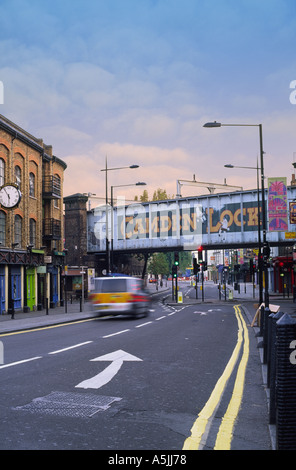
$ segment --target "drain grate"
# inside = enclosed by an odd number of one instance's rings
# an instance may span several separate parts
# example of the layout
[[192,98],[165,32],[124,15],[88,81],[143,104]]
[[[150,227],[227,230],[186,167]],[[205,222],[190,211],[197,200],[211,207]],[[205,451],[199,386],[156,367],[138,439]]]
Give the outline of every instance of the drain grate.
[[122,398],[114,397],[109,397],[92,394],[88,394],[68,392],[52,392],[48,395],[43,397],[38,397],[28,404],[14,408],[16,410],[27,411],[33,413],[38,413],[55,416],[62,416],[80,418],[87,418],[91,417],[98,412],[107,410],[113,402],[120,401]]

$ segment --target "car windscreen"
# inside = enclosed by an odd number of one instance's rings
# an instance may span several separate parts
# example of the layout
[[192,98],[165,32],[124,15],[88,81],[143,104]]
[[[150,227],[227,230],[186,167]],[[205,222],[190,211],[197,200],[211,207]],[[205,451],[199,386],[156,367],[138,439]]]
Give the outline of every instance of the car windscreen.
[[108,293],[125,292],[126,290],[126,279],[117,279],[111,278],[113,279],[107,279],[100,282],[98,284],[96,287],[98,292],[104,293]]

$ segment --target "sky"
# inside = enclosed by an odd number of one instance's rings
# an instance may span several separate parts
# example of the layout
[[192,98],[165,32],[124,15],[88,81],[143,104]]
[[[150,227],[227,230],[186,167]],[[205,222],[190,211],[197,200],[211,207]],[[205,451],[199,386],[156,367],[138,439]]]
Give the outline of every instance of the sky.
[[[136,164],[139,168],[108,171],[108,186],[133,185],[138,182],[146,182],[146,187],[127,186],[114,188],[114,196],[124,196],[128,199],[141,194],[145,188],[150,196],[160,187],[173,197],[177,191],[176,180],[200,181],[241,186],[245,189],[256,189],[256,174],[254,170],[224,168],[224,164],[254,167],[260,154],[258,124],[262,123],[265,177],[287,176],[289,183],[294,169],[292,164],[296,159],[296,105],[291,84],[296,78],[296,0],[0,0],[0,82],[3,86],[3,95],[0,99],[0,113],[49,145],[53,145],[53,153],[66,162],[64,197],[78,192],[96,194],[97,198],[105,196],[104,168],[106,157],[109,169]],[[182,196],[208,193],[206,188],[182,184]],[[204,128],[203,123],[214,120],[226,124],[251,124],[255,126]]]

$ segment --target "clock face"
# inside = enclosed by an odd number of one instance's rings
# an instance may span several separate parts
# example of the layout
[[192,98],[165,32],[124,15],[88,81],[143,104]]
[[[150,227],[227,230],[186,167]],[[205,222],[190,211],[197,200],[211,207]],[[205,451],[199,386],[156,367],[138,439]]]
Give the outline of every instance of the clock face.
[[7,185],[2,186],[0,190],[0,203],[3,207],[8,208],[12,208],[19,204],[21,198],[21,194],[17,186],[15,186],[11,184],[7,184]]

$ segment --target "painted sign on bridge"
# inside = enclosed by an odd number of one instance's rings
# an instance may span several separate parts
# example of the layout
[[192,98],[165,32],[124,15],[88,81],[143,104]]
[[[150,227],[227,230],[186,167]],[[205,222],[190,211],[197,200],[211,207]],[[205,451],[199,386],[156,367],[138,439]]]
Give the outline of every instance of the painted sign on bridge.
[[[128,251],[132,252],[153,251],[194,250],[201,245],[205,248],[258,246],[258,198],[256,190],[251,190],[176,199],[165,201],[158,201],[146,203],[120,204],[113,208],[108,207],[108,222],[106,218],[106,205],[99,206],[88,212],[88,251],[100,253],[106,251],[106,235],[108,231],[108,238],[112,242],[114,251]],[[274,245],[293,243],[285,237],[285,231],[267,232],[267,240]],[[296,187],[290,186],[287,195],[289,202],[296,197]],[[289,222],[287,232],[294,232],[295,226]],[[260,201],[259,208],[262,226],[261,205]]]

